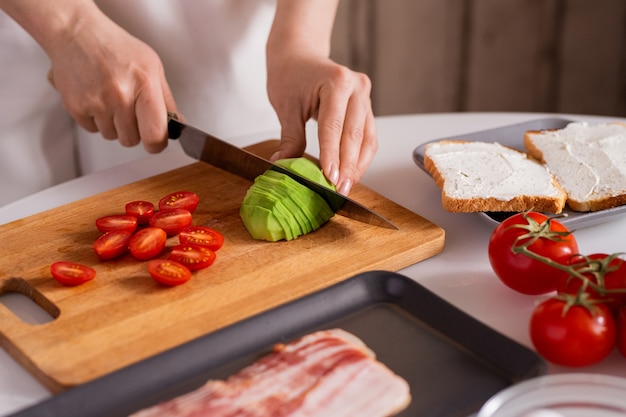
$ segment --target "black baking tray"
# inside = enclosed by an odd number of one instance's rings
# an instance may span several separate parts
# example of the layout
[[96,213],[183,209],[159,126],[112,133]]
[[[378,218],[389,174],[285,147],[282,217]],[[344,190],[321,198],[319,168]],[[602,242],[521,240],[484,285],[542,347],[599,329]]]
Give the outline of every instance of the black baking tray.
[[318,329],[341,328],[359,336],[376,354],[378,359],[410,383],[412,398],[410,405],[398,416],[451,417],[465,417],[479,410],[482,404],[496,393],[519,381],[545,374],[546,364],[536,353],[476,320],[409,278],[393,272],[372,271],[361,274],[328,288],[240,322],[80,386],[73,388],[17,413],[13,417],[53,416],[108,417],[126,416],[135,411],[182,394],[198,387],[209,379],[227,377],[270,351],[272,344],[288,341]]
[[[413,155],[414,162],[423,170],[428,173],[424,165],[424,149],[427,144],[443,140],[459,140],[489,142],[495,142],[526,152],[524,145],[524,135],[527,130],[538,130],[559,129],[563,128],[574,120],[559,118],[542,118],[491,129],[432,140],[422,144],[415,148]],[[579,212],[573,211],[566,207],[562,212],[563,216],[557,220],[571,229],[578,229],[609,221],[626,213],[626,205],[592,212]],[[485,212],[479,214],[495,226],[516,213],[513,212]]]

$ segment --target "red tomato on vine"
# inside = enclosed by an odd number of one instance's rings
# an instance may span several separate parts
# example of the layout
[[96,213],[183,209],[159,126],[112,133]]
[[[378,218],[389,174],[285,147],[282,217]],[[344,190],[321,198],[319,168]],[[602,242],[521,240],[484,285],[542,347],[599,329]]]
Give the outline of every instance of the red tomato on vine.
[[622,306],[619,310],[617,314],[617,340],[616,344],[619,351],[626,358],[626,306]]
[[537,212],[517,213],[506,219],[496,227],[490,238],[488,252],[491,265],[495,273],[505,285],[523,294],[534,295],[548,293],[554,291],[558,282],[566,279],[569,274],[557,267],[566,264],[572,256],[578,253],[578,246],[574,237],[564,225],[556,220]]
[[610,255],[601,253],[597,253],[586,256],[576,255],[570,259],[569,264],[576,273],[563,280],[559,280],[556,290],[560,293],[575,295],[580,292],[584,292],[588,293],[590,298],[604,302],[613,312],[617,312],[620,306],[626,305],[626,262],[615,254]]
[[532,315],[530,322],[530,336],[533,344],[539,354],[549,361],[556,364],[571,367],[579,367],[591,365],[600,361],[610,354],[616,343],[617,332],[615,320],[607,306],[601,303],[593,303],[579,297],[553,297],[538,305]]

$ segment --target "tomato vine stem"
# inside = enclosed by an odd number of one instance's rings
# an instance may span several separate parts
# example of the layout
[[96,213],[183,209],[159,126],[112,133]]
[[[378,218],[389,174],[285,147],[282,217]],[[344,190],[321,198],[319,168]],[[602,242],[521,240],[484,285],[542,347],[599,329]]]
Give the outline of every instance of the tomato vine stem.
[[[571,257],[581,257],[581,262],[569,264],[562,264],[532,251],[530,247],[540,239],[548,239],[554,241],[560,240],[574,232],[570,231],[552,232],[550,222],[554,219],[550,217],[540,223],[525,213],[523,217],[527,220],[527,225],[518,224],[510,226],[527,230],[524,234],[517,237],[511,249],[513,253],[522,255],[569,274],[567,280],[576,279],[581,280],[581,285],[574,300],[570,299],[566,300],[562,298],[566,303],[566,311],[571,305],[578,304],[588,307],[592,302],[587,291],[589,287],[604,296],[617,293],[626,293],[626,289],[606,289],[604,279],[605,275],[616,270],[619,267],[611,264],[617,258],[623,253],[610,254],[602,259],[592,259],[579,253]],[[589,278],[586,274],[594,275],[595,282]]]

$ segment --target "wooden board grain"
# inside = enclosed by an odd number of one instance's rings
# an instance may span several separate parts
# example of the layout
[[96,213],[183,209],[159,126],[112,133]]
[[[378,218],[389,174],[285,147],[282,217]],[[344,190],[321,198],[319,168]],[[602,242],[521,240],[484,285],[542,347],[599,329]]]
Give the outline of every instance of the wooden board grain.
[[[317,231],[289,242],[260,242],[252,239],[239,219],[239,206],[250,182],[207,164],[199,162],[1,226],[3,244],[0,265],[0,293],[19,292],[28,296],[56,318],[49,323],[37,325],[24,323],[0,303],[0,345],[53,392],[86,382],[240,320],[333,284],[367,270],[398,270],[439,253],[444,246],[444,231],[424,218],[388,200],[364,186],[358,185],[351,194],[352,198],[392,220],[400,229],[394,230],[375,227],[337,216]],[[99,261],[93,251],[93,241],[100,235],[93,224],[97,217],[123,211],[125,202],[141,199],[157,202],[160,197],[177,190],[190,190],[201,196],[201,202],[194,215],[194,224],[205,224],[224,233],[225,242],[213,266],[197,273],[186,285],[170,288],[159,285],[148,276],[145,262],[136,261],[129,256],[106,262]],[[56,260],[70,260],[94,266],[98,274],[94,280],[77,287],[64,287],[50,277],[49,265]],[[267,141],[252,147],[251,151],[266,155],[275,149],[276,141]],[[175,245],[177,237],[168,240],[168,246]]]

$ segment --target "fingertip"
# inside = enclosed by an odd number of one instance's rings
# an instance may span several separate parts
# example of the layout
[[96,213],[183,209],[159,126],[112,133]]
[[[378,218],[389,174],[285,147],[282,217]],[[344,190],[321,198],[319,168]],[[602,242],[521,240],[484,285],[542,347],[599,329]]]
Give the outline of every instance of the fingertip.
[[179,112],[168,84],[163,73],[159,84],[153,83],[150,88],[145,91],[146,92],[137,98],[135,111],[137,119],[139,133],[139,137],[146,151],[150,153],[158,153],[162,151],[167,147],[169,135],[167,114],[170,112],[177,115],[178,120],[184,121],[184,117]]
[[282,135],[281,138],[280,143],[276,152],[271,157],[276,159],[274,160],[287,158],[298,157],[303,155],[306,147],[306,141],[303,135],[302,137],[287,135]]
[[340,184],[337,187],[337,191],[341,194],[345,195],[349,195],[350,192],[353,186],[353,181],[349,178],[342,180]]
[[168,143],[167,139],[162,141],[154,142],[143,141],[144,149],[149,153],[154,154],[162,152],[166,147],[167,147]]
[[168,126],[165,109],[153,111],[149,116],[148,113],[138,114],[137,118],[138,124],[138,138],[149,153],[158,153],[167,147],[168,138],[169,138]]
[[269,161],[272,162],[272,163],[277,161],[278,160],[283,159],[282,156],[282,152],[280,151],[276,151],[270,156]]
[[97,126],[93,117],[79,114],[71,113],[68,109],[68,113],[80,127],[91,133],[99,132]]
[[328,180],[336,186],[338,185],[339,176],[339,172],[338,165],[335,163],[331,163],[327,168],[323,168],[324,175],[325,175]]

